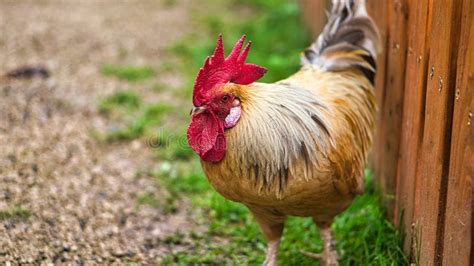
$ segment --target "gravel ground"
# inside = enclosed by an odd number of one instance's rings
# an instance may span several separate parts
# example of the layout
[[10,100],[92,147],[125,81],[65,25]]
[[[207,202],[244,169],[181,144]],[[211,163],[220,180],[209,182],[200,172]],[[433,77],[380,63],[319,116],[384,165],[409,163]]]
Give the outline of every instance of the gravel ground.
[[[155,167],[159,163],[152,160],[151,149],[141,140],[112,145],[103,143],[93,138],[91,132],[106,129],[107,122],[95,110],[98,99],[129,85],[114,78],[101,76],[99,69],[103,63],[159,65],[165,55],[162,50],[187,32],[190,0],[178,0],[172,5],[153,0],[127,1],[48,0],[22,1],[0,1],[0,72],[29,64],[46,66],[53,74],[49,79],[17,80],[0,79],[0,212],[5,213],[21,210],[29,218],[15,217],[3,217],[0,221],[0,263],[96,263],[100,264],[131,261],[155,264],[169,249],[164,240],[167,236],[194,226],[189,221],[185,208],[174,214],[167,214],[158,207],[136,206],[137,197],[145,192],[163,195],[164,191],[148,176],[136,175],[138,171]],[[160,82],[177,86],[184,82],[175,74],[163,74],[156,77]],[[165,94],[150,94],[146,98],[151,101],[159,101],[171,97]],[[146,94],[145,88],[135,85],[142,94]]]

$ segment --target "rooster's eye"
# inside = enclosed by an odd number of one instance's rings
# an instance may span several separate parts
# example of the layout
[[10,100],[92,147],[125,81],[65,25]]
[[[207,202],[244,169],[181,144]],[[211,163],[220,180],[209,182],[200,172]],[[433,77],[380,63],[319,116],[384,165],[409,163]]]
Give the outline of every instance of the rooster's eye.
[[221,102],[227,102],[229,97],[226,95],[224,95],[221,100],[223,101]]

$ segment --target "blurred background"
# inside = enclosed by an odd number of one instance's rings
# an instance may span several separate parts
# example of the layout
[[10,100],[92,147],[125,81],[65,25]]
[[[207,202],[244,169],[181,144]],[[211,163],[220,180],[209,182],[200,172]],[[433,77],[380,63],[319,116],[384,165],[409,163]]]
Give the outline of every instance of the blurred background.
[[[269,71],[262,81],[271,82],[284,78],[298,69],[300,52],[309,44],[325,18],[323,1],[313,1],[314,12],[300,8],[310,1],[272,0],[216,0],[64,1],[46,0],[26,1],[1,0],[0,5],[0,201],[0,263],[70,263],[74,264],[145,263],[167,265],[210,264],[257,264],[263,261],[265,245],[257,226],[244,207],[225,200],[211,189],[201,171],[198,158],[187,145],[186,136],[194,77],[206,56],[212,52],[218,34],[223,33],[227,49],[244,33],[253,44],[248,61],[267,67]],[[357,199],[349,209],[337,219],[334,228],[342,265],[395,265],[408,263],[399,246],[402,238],[384,215],[385,209],[378,204],[382,196],[374,189],[371,172],[367,171],[367,193]],[[317,252],[322,250],[318,232],[309,219],[291,218],[286,228],[280,254],[281,265],[313,265],[318,262],[300,255],[301,249]],[[10,72],[25,66],[33,67],[38,73]],[[303,22],[313,21],[315,15],[322,21],[307,28]]]

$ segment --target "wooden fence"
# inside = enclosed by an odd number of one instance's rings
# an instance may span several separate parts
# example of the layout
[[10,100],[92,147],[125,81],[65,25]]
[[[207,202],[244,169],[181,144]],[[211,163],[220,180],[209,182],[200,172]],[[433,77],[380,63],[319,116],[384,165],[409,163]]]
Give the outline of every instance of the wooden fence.
[[[379,27],[385,47],[384,53],[378,58],[378,70],[376,84],[379,107],[377,133],[371,163],[380,186],[386,192],[388,209],[393,220],[405,234],[404,249],[412,261],[420,265],[474,265],[473,219],[474,195],[473,185],[474,167],[474,21],[474,0],[367,0],[368,9]],[[320,7],[328,6],[326,0],[301,0],[305,21],[311,23],[311,15],[321,15]],[[313,25],[314,34],[321,27]],[[321,23],[318,18],[313,23]]]

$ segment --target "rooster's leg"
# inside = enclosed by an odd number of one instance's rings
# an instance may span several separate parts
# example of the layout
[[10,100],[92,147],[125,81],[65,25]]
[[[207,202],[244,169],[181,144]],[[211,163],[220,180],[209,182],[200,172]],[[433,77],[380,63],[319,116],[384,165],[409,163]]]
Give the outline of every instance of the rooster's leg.
[[280,241],[284,227],[284,222],[287,217],[281,216],[277,216],[273,214],[270,214],[263,210],[254,208],[250,208],[250,209],[256,220],[259,225],[264,237],[267,242],[267,248],[266,257],[263,265],[268,266],[277,266],[277,259],[278,249]]
[[265,260],[263,264],[265,266],[276,266],[277,264],[277,257],[280,240],[272,240],[267,242],[267,250]]
[[273,223],[266,220],[260,219],[256,219],[264,236],[267,241],[267,246],[266,257],[263,265],[268,266],[277,266],[277,257],[280,240],[284,227],[284,223]]
[[323,265],[331,266],[335,265],[339,265],[337,259],[337,253],[335,249],[331,231],[330,226],[326,226],[324,227],[320,227],[320,233],[324,244],[324,248],[322,256],[322,259]]
[[334,246],[331,229],[330,228],[330,223],[320,223],[316,222],[320,230],[320,234],[323,241],[324,248],[322,254],[317,254],[304,251],[301,251],[303,255],[313,258],[321,260],[321,265],[328,266],[335,266],[339,265],[337,259],[337,253]]

